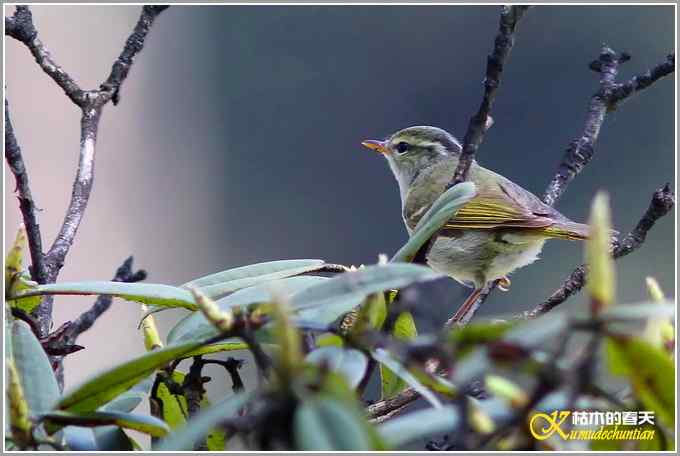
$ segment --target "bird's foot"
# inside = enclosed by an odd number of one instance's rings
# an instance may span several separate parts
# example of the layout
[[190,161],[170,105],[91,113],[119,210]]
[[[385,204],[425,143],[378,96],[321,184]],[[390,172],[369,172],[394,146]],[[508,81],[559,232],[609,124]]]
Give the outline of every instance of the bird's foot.
[[506,276],[504,276],[499,279],[498,280],[498,287],[501,291],[505,292],[509,291],[511,284],[511,280]]

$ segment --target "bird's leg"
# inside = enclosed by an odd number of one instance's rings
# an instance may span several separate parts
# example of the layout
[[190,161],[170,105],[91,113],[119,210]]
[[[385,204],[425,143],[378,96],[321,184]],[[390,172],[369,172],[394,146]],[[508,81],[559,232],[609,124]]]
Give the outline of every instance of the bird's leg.
[[466,323],[465,318],[468,314],[475,304],[479,296],[483,289],[481,288],[475,288],[473,292],[469,296],[450,319],[446,323],[446,327],[449,328],[455,325],[463,325]]
[[509,289],[511,285],[511,280],[506,276],[504,276],[500,278],[499,277],[497,286],[501,291],[505,292],[509,291]]

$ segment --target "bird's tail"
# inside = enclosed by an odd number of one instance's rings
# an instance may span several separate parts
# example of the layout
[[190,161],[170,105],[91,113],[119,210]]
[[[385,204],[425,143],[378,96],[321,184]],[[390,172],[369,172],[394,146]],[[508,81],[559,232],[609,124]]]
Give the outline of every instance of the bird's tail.
[[570,240],[584,240],[588,238],[589,232],[589,225],[569,221],[567,222],[560,222],[542,229],[543,233],[550,238],[554,238]]
[[[564,222],[560,222],[548,227],[543,228],[542,231],[547,237],[570,240],[588,240],[590,227],[588,225],[569,221]],[[611,242],[616,241],[619,232],[615,230],[610,230]]]

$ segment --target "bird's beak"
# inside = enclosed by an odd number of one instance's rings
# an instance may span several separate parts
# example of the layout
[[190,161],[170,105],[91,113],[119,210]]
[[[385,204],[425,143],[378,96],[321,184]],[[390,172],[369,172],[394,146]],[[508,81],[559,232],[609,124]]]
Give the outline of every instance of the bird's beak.
[[365,147],[380,153],[383,154],[389,154],[387,147],[386,141],[371,140],[364,140],[361,144]]

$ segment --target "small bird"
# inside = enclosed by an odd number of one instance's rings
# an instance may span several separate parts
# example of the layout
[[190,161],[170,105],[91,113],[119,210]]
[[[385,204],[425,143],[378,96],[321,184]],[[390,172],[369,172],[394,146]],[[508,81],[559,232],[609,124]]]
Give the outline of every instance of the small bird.
[[[477,192],[474,198],[464,205],[442,228],[426,259],[428,265],[434,270],[449,276],[475,290],[452,317],[450,323],[461,322],[487,283],[500,279],[500,284],[509,286],[507,275],[519,268],[532,263],[537,259],[547,239],[585,240],[588,235],[588,225],[574,222],[553,208],[545,204],[535,195],[504,177],[473,162],[467,178],[476,185]],[[461,143],[444,129],[428,126],[413,126],[396,132],[384,141],[366,140],[362,142],[363,146],[381,153],[386,159],[398,183],[402,205],[402,215],[407,231],[411,235],[419,220],[439,196],[445,191],[455,172],[462,148]]]

